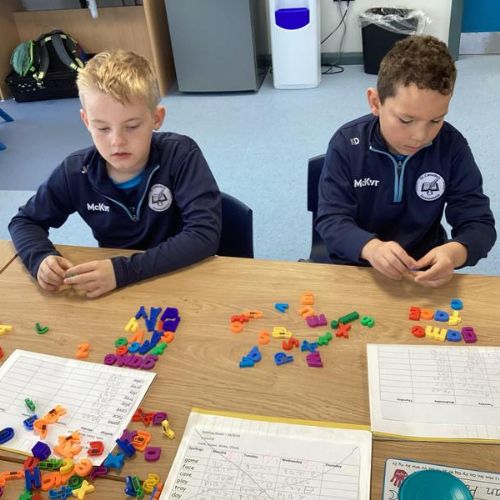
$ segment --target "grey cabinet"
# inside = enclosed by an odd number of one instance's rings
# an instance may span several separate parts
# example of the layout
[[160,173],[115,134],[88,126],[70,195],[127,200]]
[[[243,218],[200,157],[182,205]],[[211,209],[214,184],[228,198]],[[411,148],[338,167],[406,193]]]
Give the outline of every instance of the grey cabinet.
[[258,65],[255,44],[255,36],[258,0],[166,0],[166,6],[174,60],[179,90],[183,92],[213,92],[257,90],[261,82],[263,68]]

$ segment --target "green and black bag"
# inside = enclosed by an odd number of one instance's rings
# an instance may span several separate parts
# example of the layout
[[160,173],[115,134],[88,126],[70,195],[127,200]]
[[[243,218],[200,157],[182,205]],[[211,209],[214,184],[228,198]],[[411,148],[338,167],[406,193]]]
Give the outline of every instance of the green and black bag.
[[77,93],[75,84],[78,69],[83,68],[88,57],[75,39],[60,29],[43,34],[35,40],[24,41],[14,49],[11,58],[12,71],[7,78],[6,81],[16,100],[21,101],[47,99],[65,97],[76,97]]
[[21,43],[14,49],[11,59],[11,64],[14,71],[20,76],[32,75],[37,80],[42,80],[49,71],[59,71],[67,68],[76,71],[80,68],[84,67],[86,57],[78,43],[69,35],[60,30],[55,30],[51,32],[43,34],[36,40],[31,40]]
[[10,61],[13,70],[20,76],[26,76],[31,72],[35,72],[34,61],[34,43],[31,39],[30,41],[23,42],[16,47],[13,52]]

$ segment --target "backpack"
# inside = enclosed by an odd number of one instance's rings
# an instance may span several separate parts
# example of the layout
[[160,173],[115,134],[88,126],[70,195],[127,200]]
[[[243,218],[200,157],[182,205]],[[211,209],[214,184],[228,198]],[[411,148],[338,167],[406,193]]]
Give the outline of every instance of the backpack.
[[36,81],[42,82],[48,72],[59,71],[70,69],[76,72],[79,68],[83,68],[88,58],[79,45],[70,35],[60,30],[55,30],[51,32],[43,34],[35,40],[29,40],[18,45],[14,50],[11,57],[11,65],[15,72],[20,76],[25,76],[31,74]]
[[10,62],[13,69],[19,76],[26,76],[30,71],[34,71],[33,60],[34,41],[30,40],[25,42],[20,43],[13,51],[11,57]]

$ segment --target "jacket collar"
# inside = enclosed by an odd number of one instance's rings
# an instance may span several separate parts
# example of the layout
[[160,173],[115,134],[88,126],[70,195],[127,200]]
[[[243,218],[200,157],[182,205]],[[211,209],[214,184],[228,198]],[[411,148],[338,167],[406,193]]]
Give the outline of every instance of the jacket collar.
[[369,146],[375,149],[384,151],[389,153],[389,150],[385,141],[381,133],[380,126],[380,122],[378,116],[374,116],[370,124],[369,133]]
[[[381,133],[380,126],[380,122],[378,116],[374,116],[369,126],[369,147],[379,151],[383,151],[394,156],[394,154],[390,152],[386,142]],[[416,154],[422,150],[432,145],[432,141],[421,148]]]
[[[107,173],[106,162],[94,145],[89,151],[84,160],[84,166],[81,172],[87,174],[89,180],[95,189],[101,192],[112,194],[119,192]],[[159,162],[159,153],[156,134],[153,134],[151,142],[149,156],[144,171],[145,175],[144,178],[147,178],[149,173]]]

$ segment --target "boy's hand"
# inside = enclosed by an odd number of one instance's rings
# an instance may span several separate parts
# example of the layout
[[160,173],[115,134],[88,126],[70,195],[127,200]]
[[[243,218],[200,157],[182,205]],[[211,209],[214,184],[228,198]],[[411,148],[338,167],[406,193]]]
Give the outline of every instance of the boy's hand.
[[47,291],[58,291],[63,284],[66,275],[66,271],[73,266],[72,262],[62,256],[54,255],[48,255],[41,263],[37,272],[37,280],[41,288]]
[[432,249],[417,262],[415,268],[420,269],[430,267],[427,270],[414,272],[414,281],[419,284],[429,287],[438,287],[451,280],[455,268],[465,264],[467,257],[467,250],[465,246],[457,242],[450,242]]
[[404,276],[408,274],[410,269],[414,269],[417,263],[397,242],[391,241],[385,242],[375,238],[366,243],[361,252],[361,257],[369,262],[376,269],[387,277],[397,280],[401,280]]
[[113,266],[110,259],[92,261],[77,265],[68,269],[65,273],[67,277],[64,279],[64,283],[72,286],[78,291],[84,292],[87,298],[96,298],[116,288],[116,280]]

